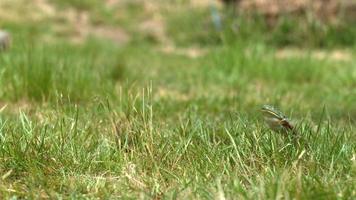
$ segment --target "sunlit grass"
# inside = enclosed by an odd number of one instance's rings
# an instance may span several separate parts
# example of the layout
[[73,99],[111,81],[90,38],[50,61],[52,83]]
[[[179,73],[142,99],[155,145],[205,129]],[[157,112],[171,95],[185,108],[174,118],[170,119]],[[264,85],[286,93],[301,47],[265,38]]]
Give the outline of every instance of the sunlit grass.
[[[259,39],[263,32],[233,40],[232,33],[217,34],[211,29],[201,35],[200,27],[209,26],[209,20],[204,24],[195,27],[190,15],[181,19],[172,13],[167,14],[170,22],[178,26],[168,26],[168,33],[172,33],[172,39],[183,53],[164,52],[158,43],[153,43],[142,38],[133,38],[132,42],[120,48],[104,40],[90,38],[82,44],[72,44],[65,40],[54,40],[48,43],[36,42],[42,33],[37,31],[32,35],[30,30],[24,31],[16,25],[19,31],[10,50],[0,54],[0,197],[5,198],[91,198],[110,199],[114,198],[135,199],[139,198],[200,199],[349,199],[356,195],[355,176],[355,164],[356,71],[355,50],[350,47],[351,59],[339,60],[330,57],[318,58],[312,55],[313,49],[301,49],[303,54],[281,58],[277,56],[277,45],[270,45],[270,41]],[[263,103],[277,106],[292,119],[301,135],[299,143],[270,130],[264,122],[259,109]],[[184,52],[190,45],[202,49],[201,55],[193,58]],[[95,9],[95,1],[82,2],[74,1],[82,9]],[[203,20],[205,12],[200,10],[191,15]],[[131,9],[138,13],[142,7],[135,3]],[[178,30],[189,32],[185,35],[179,35]],[[240,32],[245,35],[251,28]]]

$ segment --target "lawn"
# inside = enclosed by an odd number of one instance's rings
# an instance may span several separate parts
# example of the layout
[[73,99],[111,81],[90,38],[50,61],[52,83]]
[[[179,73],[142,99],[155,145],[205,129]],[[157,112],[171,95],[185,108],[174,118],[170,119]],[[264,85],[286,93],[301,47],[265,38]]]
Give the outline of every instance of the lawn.
[[[265,34],[267,28],[259,23],[245,24],[243,18],[239,21],[241,29],[237,36],[228,28],[220,33],[216,32],[210,20],[209,8],[190,7],[183,1],[174,6],[163,4],[161,8],[142,6],[137,3],[127,2],[110,9],[96,1],[64,1],[52,0],[48,5],[64,15],[52,15],[40,9],[43,15],[32,15],[24,5],[6,7],[6,3],[1,4],[11,13],[22,12],[29,17],[24,18],[4,14],[0,26],[13,34],[11,49],[0,53],[0,197],[4,199],[198,199],[353,199],[356,195],[356,59],[355,30],[351,26],[338,36],[331,27],[321,38],[315,30],[313,37],[294,29],[284,21],[279,30]],[[292,140],[270,130],[263,120],[260,109],[265,103],[278,107],[292,119],[300,133],[300,144],[296,145]],[[130,39],[114,42],[108,30],[120,30],[125,30]],[[72,22],[73,11],[84,13],[80,22]],[[84,30],[103,29],[88,36]],[[160,16],[155,16],[159,8]]]

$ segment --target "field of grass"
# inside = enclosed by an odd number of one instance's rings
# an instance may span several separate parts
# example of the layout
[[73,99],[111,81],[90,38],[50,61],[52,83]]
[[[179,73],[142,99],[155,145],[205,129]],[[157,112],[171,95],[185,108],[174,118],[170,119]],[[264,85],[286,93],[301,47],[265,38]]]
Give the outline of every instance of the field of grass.
[[[163,44],[154,36],[140,33],[133,24],[150,16],[137,4],[128,4],[123,15],[116,16],[112,10],[97,6],[98,1],[92,0],[84,4],[79,1],[52,1],[61,10],[73,6],[93,14],[92,24],[101,25],[105,22],[111,26],[121,26],[132,36],[131,41],[123,45],[118,45],[107,39],[90,37],[79,43],[74,43],[67,39],[72,32],[58,33],[53,27],[62,20],[51,17],[26,23],[8,20],[0,21],[0,26],[13,34],[12,48],[0,55],[0,198],[59,199],[282,199],[353,199],[356,195],[356,48],[351,29],[343,35],[351,45],[346,45],[334,35],[297,47],[282,46],[283,31],[271,33],[272,37],[264,38],[264,28],[242,27],[240,37],[226,31],[217,34],[209,21],[209,10],[180,6],[175,10],[163,9],[162,15],[166,21],[166,33],[170,44]],[[300,145],[270,130],[264,123],[260,110],[263,103],[278,106],[295,121],[301,134]],[[279,34],[279,40],[273,39],[273,34]]]

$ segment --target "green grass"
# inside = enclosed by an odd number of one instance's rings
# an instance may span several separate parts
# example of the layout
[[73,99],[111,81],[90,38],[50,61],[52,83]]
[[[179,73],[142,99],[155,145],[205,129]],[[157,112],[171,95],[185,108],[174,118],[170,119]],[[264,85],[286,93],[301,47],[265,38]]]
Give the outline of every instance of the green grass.
[[[122,61],[115,48],[105,48],[106,44],[98,42],[92,41],[83,46],[77,46],[64,43],[54,44],[53,46],[33,44],[31,45],[22,45],[19,41],[14,43],[14,47],[10,53],[1,56],[2,72],[1,81],[4,86],[2,90],[3,99],[4,98],[16,101],[22,99],[41,101],[54,100],[61,96],[77,101],[90,98],[92,96],[105,94],[113,90],[114,84],[123,74]],[[102,48],[102,52],[97,50]]]
[[[158,44],[138,38],[120,49],[109,41],[91,38],[82,44],[72,44],[62,38],[48,43],[34,42],[41,38],[38,31],[34,36],[26,27],[16,35],[11,50],[0,53],[0,195],[4,199],[12,198],[119,199],[155,198],[174,199],[352,199],[356,194],[355,176],[356,170],[355,120],[356,116],[356,64],[355,49],[349,48],[351,60],[320,59],[310,56],[314,49],[304,48],[305,55],[282,58],[276,58],[277,46],[261,38],[262,32],[251,35],[251,38],[234,40],[231,33],[217,34],[211,31],[202,34],[186,14],[181,21],[171,12],[168,19],[178,27],[168,27],[175,43],[182,47],[199,46],[206,51],[201,57],[195,58],[178,54],[161,52]],[[301,135],[300,144],[271,131],[264,123],[259,110],[262,104],[276,105],[297,122]],[[187,30],[187,35],[180,35],[174,28]],[[203,17],[203,10],[191,15]]]

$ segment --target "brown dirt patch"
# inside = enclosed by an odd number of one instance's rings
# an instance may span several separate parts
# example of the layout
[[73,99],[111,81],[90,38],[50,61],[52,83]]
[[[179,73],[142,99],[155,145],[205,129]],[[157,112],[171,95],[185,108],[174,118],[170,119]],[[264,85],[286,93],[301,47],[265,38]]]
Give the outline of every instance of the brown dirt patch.
[[110,26],[104,25],[92,25],[90,21],[90,14],[85,11],[79,11],[72,9],[67,9],[61,16],[63,22],[65,23],[60,24],[56,24],[55,27],[56,32],[63,33],[69,33],[71,41],[77,43],[81,43],[89,37],[94,37],[106,39],[110,40],[114,42],[118,45],[122,45],[127,43],[130,38],[126,31],[119,27]]
[[154,96],[155,99],[174,99],[178,101],[188,101],[193,98],[193,94],[187,93],[183,93],[179,91],[162,87],[159,87],[157,91]]
[[21,111],[29,111],[35,107],[30,103],[31,102],[24,100],[20,100],[22,101],[14,102],[9,102],[1,101],[0,104],[0,113],[17,113]]
[[289,48],[291,49],[282,49],[277,51],[275,55],[277,59],[283,59],[299,57],[305,57],[309,56],[312,58],[321,60],[326,59],[328,59],[338,61],[351,61],[352,59],[352,54],[349,52],[345,50],[335,50],[331,51],[319,50],[315,50],[308,52],[304,50]]
[[[79,43],[84,41],[89,37],[96,37],[111,40],[119,45],[127,43],[130,38],[126,31],[121,28],[116,26],[100,25],[93,25],[90,20],[90,13],[73,9],[57,9],[55,5],[51,4],[49,0],[31,0],[30,3],[26,0],[0,0],[0,19],[3,21],[19,23],[34,23],[44,21],[53,24],[53,28],[57,35],[67,37],[72,41]],[[49,35],[43,35],[43,39],[50,41],[54,39]],[[107,4],[113,4],[119,1],[107,0]]]
[[165,22],[162,16],[158,14],[156,14],[151,18],[144,21],[140,24],[139,23],[138,31],[146,37],[150,38],[155,41],[162,43],[166,43],[169,42],[168,38],[166,34]]
[[54,7],[45,0],[32,0],[30,4],[27,0],[1,0],[0,3],[0,19],[2,19],[2,21],[19,22],[26,22],[31,21],[29,22],[39,21],[54,15]]
[[172,54],[185,56],[193,59],[196,58],[200,57],[206,54],[207,50],[201,48],[195,47],[183,48],[179,48],[171,44],[167,45],[166,45],[159,49],[159,51],[168,54]]
[[282,0],[235,0],[236,4],[239,10],[243,12],[256,12],[261,14],[267,18],[269,22],[273,23],[280,16],[287,14],[299,15],[303,14],[307,14],[316,18],[323,21],[336,22],[341,12],[342,13],[349,17],[355,17],[356,5],[356,1],[352,0],[348,1],[340,0]]

